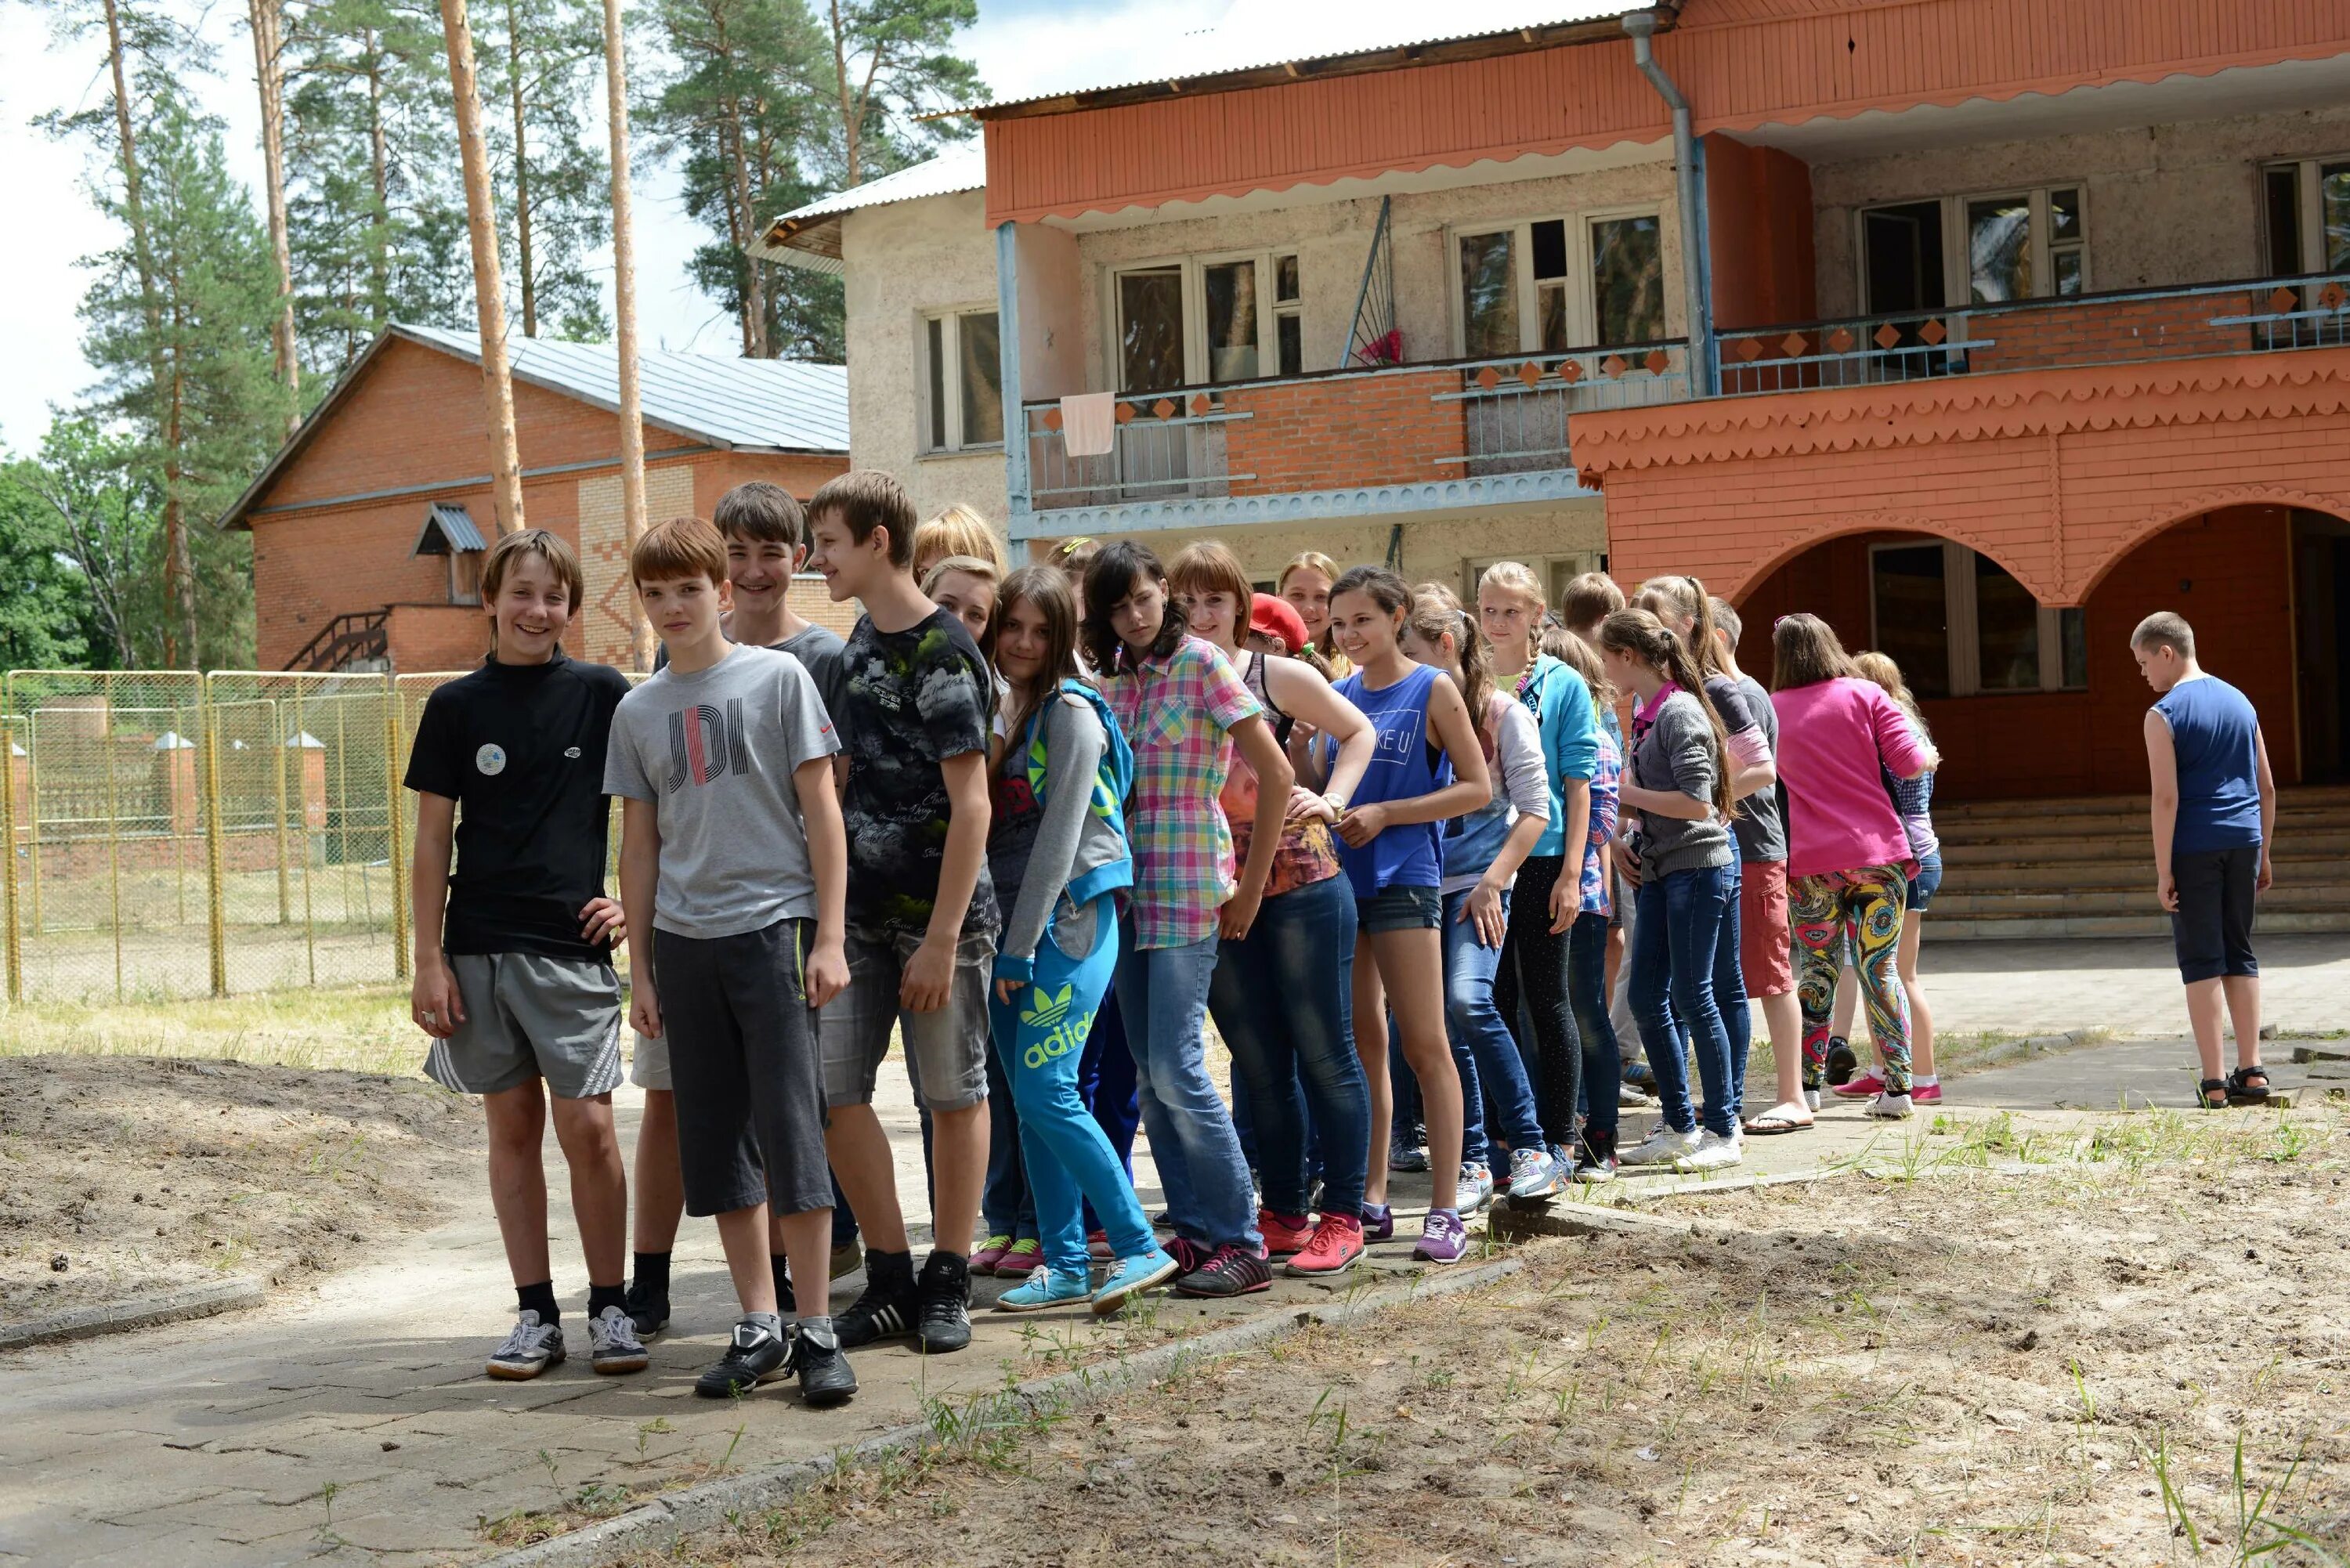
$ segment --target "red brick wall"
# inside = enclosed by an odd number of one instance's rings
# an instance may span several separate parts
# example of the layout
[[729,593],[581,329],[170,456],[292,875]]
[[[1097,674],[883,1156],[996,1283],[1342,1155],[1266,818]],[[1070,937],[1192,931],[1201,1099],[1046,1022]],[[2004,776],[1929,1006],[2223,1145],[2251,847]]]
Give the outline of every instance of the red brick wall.
[[[393,669],[402,674],[468,670],[478,665],[490,648],[490,617],[483,607],[435,604],[400,604],[392,606],[388,629]],[[567,637],[567,650],[577,654],[576,637]]]
[[2045,308],[2008,311],[1976,317],[1969,324],[1969,337],[1990,340],[1990,347],[1970,349],[1969,358],[1974,374],[2018,369],[2242,353],[2253,347],[2253,329],[2247,326],[2213,327],[2215,317],[2239,317],[2267,308],[2263,289],[2257,299],[2251,294],[2202,295],[2147,299],[2053,305]]
[[1421,483],[1462,475],[1463,465],[1433,461],[1464,456],[1467,442],[1461,401],[1432,401],[1436,394],[1461,390],[1459,370],[1417,372],[1401,371],[1244,388],[1225,394],[1226,410],[1253,416],[1224,424],[1229,472],[1255,476],[1232,483],[1233,494],[1281,493],[1367,485]]
[[[2084,604],[2089,673],[2085,691],[1970,697],[1927,701],[1923,709],[1945,758],[1937,794],[1953,800],[2137,793],[2147,787],[2142,719],[2152,700],[2127,649],[2128,634],[2145,615],[2165,607],[2184,614],[2197,628],[2199,653],[2210,670],[2241,688],[2262,711],[2272,764],[2287,782],[2297,775],[2290,612],[2283,587],[2290,576],[2288,510],[2248,505],[2212,512],[2157,535],[2121,557]],[[1855,651],[1870,644],[1868,545],[1918,535],[1875,534],[1842,536],[1804,552],[1767,576],[1739,604],[1744,625],[1739,661],[1766,686],[1771,682],[1771,626],[1777,617],[1796,609],[1819,614]]]

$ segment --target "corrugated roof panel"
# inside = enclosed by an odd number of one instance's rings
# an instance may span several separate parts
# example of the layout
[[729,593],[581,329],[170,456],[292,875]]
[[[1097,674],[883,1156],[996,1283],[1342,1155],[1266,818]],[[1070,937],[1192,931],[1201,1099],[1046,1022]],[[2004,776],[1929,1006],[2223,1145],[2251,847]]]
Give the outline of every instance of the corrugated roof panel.
[[411,556],[476,552],[485,550],[486,543],[466,507],[461,504],[434,503],[427,506],[426,516]]
[[800,225],[822,218],[866,207],[984,188],[986,181],[984,149],[976,139],[968,143],[954,146],[931,160],[824,197],[775,219],[772,223]]
[[[847,371],[842,366],[650,350],[639,355],[639,390],[644,420],[715,445],[845,453],[848,447]],[[619,400],[615,346],[514,337],[508,346],[512,374],[604,408],[616,409]],[[478,334],[402,325],[394,331],[478,361]]]

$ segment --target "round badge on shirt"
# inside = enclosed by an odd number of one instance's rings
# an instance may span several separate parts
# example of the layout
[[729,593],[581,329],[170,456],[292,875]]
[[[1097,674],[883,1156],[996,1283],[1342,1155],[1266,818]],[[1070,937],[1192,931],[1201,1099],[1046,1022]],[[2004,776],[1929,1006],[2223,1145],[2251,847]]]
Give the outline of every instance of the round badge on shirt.
[[478,772],[486,776],[495,776],[503,772],[506,764],[506,754],[502,747],[494,743],[484,743],[477,752],[475,760]]

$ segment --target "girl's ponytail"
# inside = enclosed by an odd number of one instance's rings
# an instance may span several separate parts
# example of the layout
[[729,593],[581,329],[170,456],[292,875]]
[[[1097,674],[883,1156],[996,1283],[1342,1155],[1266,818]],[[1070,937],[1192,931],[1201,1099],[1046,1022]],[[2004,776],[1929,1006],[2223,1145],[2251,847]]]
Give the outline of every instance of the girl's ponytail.
[[1599,627],[1600,645],[1638,660],[1690,692],[1707,722],[1713,755],[1714,772],[1713,806],[1726,823],[1735,815],[1726,734],[1720,718],[1703,694],[1703,672],[1680,638],[1648,609],[1629,608],[1612,613]]
[[1492,673],[1492,648],[1473,617],[1467,614],[1451,590],[1440,582],[1420,584],[1413,591],[1411,612],[1406,623],[1417,637],[1432,645],[1448,634],[1454,638],[1461,673],[1459,686],[1477,731],[1492,744],[1498,739],[1488,733],[1487,711],[1495,688]]

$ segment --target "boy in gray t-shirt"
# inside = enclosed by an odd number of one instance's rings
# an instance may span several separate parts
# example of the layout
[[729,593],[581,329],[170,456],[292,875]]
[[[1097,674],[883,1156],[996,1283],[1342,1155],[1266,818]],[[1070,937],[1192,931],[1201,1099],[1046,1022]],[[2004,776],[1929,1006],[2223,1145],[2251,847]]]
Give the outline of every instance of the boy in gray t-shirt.
[[795,1368],[809,1405],[835,1404],[855,1392],[855,1380],[821,1300],[786,1338],[768,1257],[771,1201],[792,1274],[810,1282],[827,1278],[833,1192],[825,1143],[825,1101],[815,1011],[845,985],[846,838],[831,772],[837,740],[812,679],[795,659],[770,649],[729,644],[718,624],[725,547],[711,524],[687,517],[649,529],[629,562],[638,593],[670,656],[669,666],[623,699],[613,717],[605,789],[623,799],[622,903],[650,940],[634,959],[632,1021],[640,1033],[668,1038],[686,1211],[715,1218],[743,1313],[724,1357],[696,1382],[698,1395],[733,1397]]

